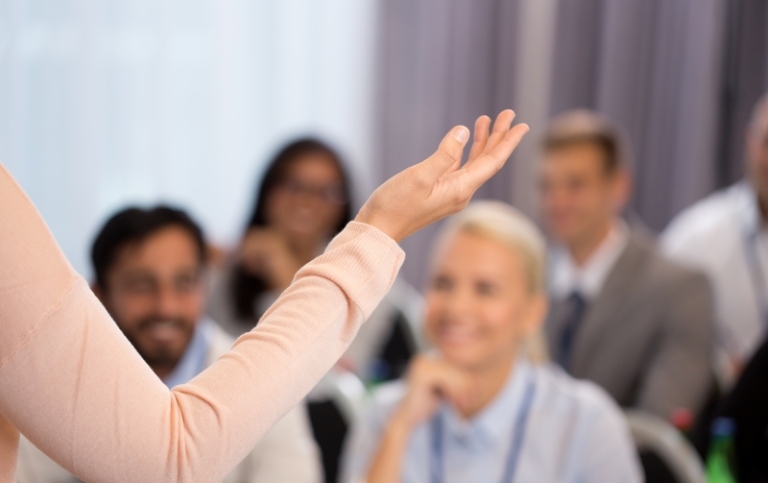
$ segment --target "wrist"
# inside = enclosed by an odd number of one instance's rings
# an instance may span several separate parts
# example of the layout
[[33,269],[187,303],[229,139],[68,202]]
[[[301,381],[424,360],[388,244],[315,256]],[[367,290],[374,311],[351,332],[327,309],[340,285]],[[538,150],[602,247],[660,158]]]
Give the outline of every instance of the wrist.
[[372,226],[399,243],[404,237],[387,222],[374,214],[366,203],[360,210],[354,219],[355,221]]
[[409,435],[417,425],[412,417],[401,407],[396,410],[390,420],[387,431],[397,435]]

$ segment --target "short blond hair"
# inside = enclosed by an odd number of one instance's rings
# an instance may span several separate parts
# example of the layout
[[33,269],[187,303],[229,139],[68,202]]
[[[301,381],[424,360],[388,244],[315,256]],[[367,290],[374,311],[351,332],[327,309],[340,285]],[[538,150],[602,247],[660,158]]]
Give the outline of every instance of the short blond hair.
[[[547,290],[546,245],[545,238],[535,224],[517,209],[506,203],[495,201],[478,201],[470,204],[462,211],[448,219],[438,234],[437,243],[441,245],[458,233],[470,233],[498,242],[514,252],[522,260],[524,275],[531,295],[545,295]],[[549,360],[548,353],[543,335],[540,330],[523,342],[522,352],[533,363],[543,363]]]

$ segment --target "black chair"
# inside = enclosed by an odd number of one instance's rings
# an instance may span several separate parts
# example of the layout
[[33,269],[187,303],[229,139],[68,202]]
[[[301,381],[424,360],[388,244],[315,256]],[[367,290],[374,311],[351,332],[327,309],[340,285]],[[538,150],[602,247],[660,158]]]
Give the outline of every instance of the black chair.
[[340,459],[346,437],[349,430],[360,417],[361,409],[365,395],[365,389],[362,383],[354,374],[344,371],[335,370],[327,374],[309,394],[307,404],[310,421],[314,436],[320,449],[326,483],[333,483],[338,481]]
[[411,358],[415,355],[418,350],[416,342],[411,330],[408,320],[399,309],[395,314],[393,323],[390,332],[387,336],[380,354],[376,361],[379,366],[376,376],[377,382],[382,382],[395,380],[401,378],[405,373]]
[[768,338],[766,338],[747,364],[733,388],[726,394],[709,421],[701,425],[700,434],[701,453],[706,454],[709,448],[709,429],[712,419],[723,417],[731,419],[735,423],[734,444],[734,466],[738,480],[742,483],[768,483]]

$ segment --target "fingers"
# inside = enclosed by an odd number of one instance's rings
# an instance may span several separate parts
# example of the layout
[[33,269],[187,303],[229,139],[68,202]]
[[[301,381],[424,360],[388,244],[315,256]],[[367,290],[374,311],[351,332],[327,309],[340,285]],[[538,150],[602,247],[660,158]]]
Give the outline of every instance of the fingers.
[[504,162],[509,158],[512,153],[519,144],[523,137],[528,133],[530,129],[528,125],[524,123],[515,126],[511,129],[508,130],[502,140],[487,153],[491,157]]
[[[469,135],[468,129],[463,126],[456,126],[444,137],[437,151],[429,158],[423,162],[422,168],[429,179],[435,180],[446,173],[459,168],[464,148]],[[510,130],[511,124],[515,117],[515,113],[509,108],[499,113],[493,125],[493,129],[489,137],[488,130],[490,123],[490,119],[487,115],[479,117],[476,122],[473,144],[471,149],[467,166],[471,165],[477,158],[495,148]]]
[[515,112],[510,109],[505,109],[498,115],[493,127],[492,135],[498,135],[502,136],[506,134],[507,131],[509,131],[512,122],[516,116]]
[[469,375],[460,374],[445,379],[442,389],[448,399],[458,408],[464,410],[471,408],[474,404],[474,382]]
[[419,170],[423,172],[426,178],[433,182],[441,176],[452,169],[456,169],[460,164],[462,157],[464,148],[468,140],[470,133],[468,128],[464,126],[456,126],[444,137],[435,153],[424,161],[418,166]]
[[480,157],[470,165],[467,165],[462,171],[468,185],[467,187],[472,193],[486,181],[502,168],[529,129],[528,124],[519,124],[508,130],[502,139],[484,155]]
[[501,141],[509,130],[512,122],[516,116],[513,110],[507,109],[499,113],[493,125],[492,131],[484,144],[482,152],[475,157],[470,157],[467,166],[469,166],[478,157],[483,154],[487,154],[491,150]]
[[485,153],[494,148],[504,137],[507,134],[516,115],[511,109],[507,109],[500,112],[495,120],[491,134],[486,145]]
[[485,115],[483,115],[476,120],[474,132],[474,137],[468,160],[468,163],[470,163],[484,152],[489,135],[489,129],[491,121],[489,117]]
[[474,400],[474,381],[470,374],[440,359],[434,359],[420,356],[413,364],[411,378],[415,385],[427,388],[438,397],[447,399],[460,408],[465,409],[471,406]]

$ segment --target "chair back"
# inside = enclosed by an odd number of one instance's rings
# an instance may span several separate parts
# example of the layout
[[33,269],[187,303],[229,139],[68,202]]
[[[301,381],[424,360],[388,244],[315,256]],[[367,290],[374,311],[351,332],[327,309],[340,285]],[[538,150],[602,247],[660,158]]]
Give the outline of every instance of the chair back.
[[678,430],[665,421],[655,416],[639,411],[631,410],[624,413],[639,455],[646,477],[646,481],[662,483],[668,482],[675,483],[707,483],[702,462],[692,445],[682,436]]
[[365,389],[363,383],[351,372],[334,369],[321,380],[310,393],[307,398],[307,404],[310,421],[315,439],[320,449],[326,482],[333,483],[338,480],[340,459],[345,439],[349,430],[360,418],[365,396]]

